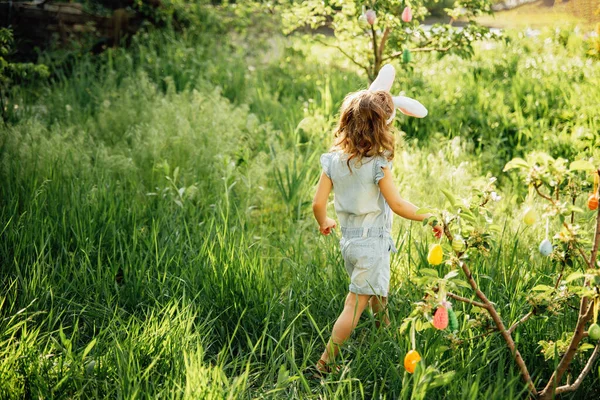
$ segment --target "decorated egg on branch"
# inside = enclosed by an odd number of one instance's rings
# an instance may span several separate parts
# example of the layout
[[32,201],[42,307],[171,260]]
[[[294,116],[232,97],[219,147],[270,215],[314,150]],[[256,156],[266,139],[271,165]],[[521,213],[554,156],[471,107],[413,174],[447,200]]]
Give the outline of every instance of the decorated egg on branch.
[[369,27],[369,24],[367,20],[366,13],[365,15],[364,13],[360,15],[358,19],[359,26],[364,29]]
[[418,363],[421,359],[421,357],[417,351],[415,350],[410,350],[406,355],[404,359],[404,366],[407,372],[411,373],[412,374],[415,370]]
[[401,18],[403,22],[410,22],[412,19],[412,12],[410,7],[405,7],[405,8],[402,13]]
[[365,14],[366,18],[367,21],[369,25],[374,25],[376,19],[376,15],[375,11],[370,9],[371,10],[367,10]]
[[536,222],[537,218],[537,214],[536,212],[533,208],[529,207],[525,210],[523,217],[523,222],[527,225],[531,226],[532,225]]
[[459,331],[458,330],[459,326],[458,324],[458,320],[456,314],[451,307],[448,310],[448,317],[449,321],[448,325],[451,332]]
[[464,239],[459,235],[455,235],[452,241],[452,247],[455,252],[460,253],[465,251],[466,245]]
[[429,252],[427,258],[428,263],[432,265],[438,265],[442,263],[443,257],[443,252],[442,248],[440,244],[434,244],[430,246]]
[[589,326],[588,332],[589,338],[593,340],[600,340],[600,326],[596,323],[593,324]]
[[541,243],[539,247],[539,251],[543,256],[547,256],[551,254],[553,250],[553,248],[552,244],[548,239],[544,239]]
[[433,326],[437,329],[442,330],[447,328],[449,323],[449,317],[447,308],[443,306],[439,306],[436,311],[433,318]]
[[595,194],[591,194],[588,199],[588,208],[593,211],[594,210],[595,210],[598,208],[599,198],[597,193],[593,193]]

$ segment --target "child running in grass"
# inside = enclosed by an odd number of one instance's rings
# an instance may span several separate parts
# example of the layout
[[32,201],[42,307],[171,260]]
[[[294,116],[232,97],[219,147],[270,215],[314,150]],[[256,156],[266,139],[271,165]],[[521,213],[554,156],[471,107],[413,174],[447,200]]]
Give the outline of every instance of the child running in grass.
[[[316,366],[319,374],[331,371],[331,366],[342,345],[356,326],[364,309],[369,305],[376,318],[387,326],[390,322],[386,306],[389,289],[390,273],[390,252],[397,252],[391,235],[392,221],[392,211],[402,217],[416,221],[423,221],[430,214],[416,214],[417,207],[399,196],[391,171],[395,141],[391,128],[397,104],[388,91],[369,89],[348,94],[341,107],[339,123],[334,132],[334,144],[330,152],[321,155],[320,161],[323,169],[313,202],[313,211],[322,235],[329,235],[337,226],[336,221],[328,216],[326,210],[330,191],[334,190],[334,205],[341,229],[340,247],[346,270],[350,278],[349,292],[346,297],[343,310],[334,325],[330,339]],[[433,228],[436,237],[440,237],[443,229],[436,224]],[[414,115],[404,109],[400,108],[405,114]]]

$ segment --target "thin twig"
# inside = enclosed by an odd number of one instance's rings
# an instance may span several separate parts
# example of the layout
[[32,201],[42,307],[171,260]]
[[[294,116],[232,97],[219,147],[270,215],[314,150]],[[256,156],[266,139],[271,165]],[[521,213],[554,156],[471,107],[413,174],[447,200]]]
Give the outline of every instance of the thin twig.
[[525,322],[533,316],[533,311],[531,311],[528,313],[518,321],[513,324],[508,330],[508,331],[511,335],[517,327],[519,325]]
[[313,40],[317,41],[319,43],[329,47],[336,48],[352,62],[359,67],[365,70],[365,71],[370,78],[371,74],[368,68],[368,67],[363,65],[358,62],[341,48],[340,46],[328,43],[322,41],[316,37],[313,37]]
[[467,303],[480,308],[487,309],[487,306],[483,303],[463,297],[460,296],[453,293],[447,293],[447,296],[461,302]]
[[554,204],[555,204],[555,202],[551,197],[540,192],[539,187],[542,185],[533,185],[538,195],[543,198],[549,201]]
[[[451,46],[450,46],[442,48],[426,47],[410,49],[409,50],[414,53],[417,52],[427,52],[438,51],[443,52],[447,51],[453,47]],[[395,52],[382,59],[382,61],[386,61],[392,59],[402,56],[403,52]]]
[[412,52],[427,52],[436,51],[445,52],[449,50],[452,46],[447,46],[449,47],[438,48],[430,47],[416,48],[409,50]]

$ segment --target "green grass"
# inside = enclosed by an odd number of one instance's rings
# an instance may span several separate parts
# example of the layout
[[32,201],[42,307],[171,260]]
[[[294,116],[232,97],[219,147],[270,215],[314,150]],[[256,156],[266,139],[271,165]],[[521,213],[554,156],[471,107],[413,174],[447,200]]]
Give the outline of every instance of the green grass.
[[[319,170],[318,155],[328,147],[336,109],[346,93],[365,86],[364,78],[334,53],[320,53],[319,46],[290,39],[274,44],[262,60],[251,48],[213,36],[176,36],[169,32],[140,34],[129,50],[110,50],[96,59],[82,57],[69,72],[55,71],[53,82],[43,87],[16,89],[11,126],[0,130],[0,391],[2,398],[369,398],[434,399],[525,398],[525,387],[500,336],[471,339],[481,331],[470,326],[474,310],[457,303],[462,346],[431,330],[417,333],[417,345],[428,367],[455,374],[443,383],[430,368],[413,376],[405,372],[401,361],[410,347],[410,339],[398,327],[423,295],[414,285],[432,237],[421,226],[396,219],[394,231],[399,251],[393,258],[393,282],[390,300],[392,327],[380,331],[367,313],[343,351],[345,370],[341,377],[320,382],[308,380],[302,371],[316,362],[341,307],[348,285],[335,236],[319,237],[309,207]],[[396,124],[406,133],[406,143],[393,169],[402,194],[418,205],[443,206],[442,193],[431,193],[431,187],[446,187],[466,196],[488,170],[498,173],[509,158],[532,149],[545,149],[556,155],[592,154],[597,143],[600,66],[581,58],[581,38],[553,37],[551,45],[517,38],[493,52],[480,49],[472,61],[420,59],[422,66],[400,73],[397,88],[421,100],[431,111],[427,120],[401,118]],[[543,227],[525,228],[515,218],[515,200],[524,194],[503,175],[502,200],[497,206],[504,231],[489,257],[470,260],[477,280],[509,324],[529,310],[524,297],[535,284],[550,282],[554,266],[534,253]],[[575,322],[576,313],[531,319],[516,335],[520,350],[538,382],[550,376],[553,365],[544,361],[537,341],[551,339]],[[578,392],[564,398],[596,398],[600,393],[600,373],[595,367]],[[579,371],[584,361],[577,358],[573,371]]]

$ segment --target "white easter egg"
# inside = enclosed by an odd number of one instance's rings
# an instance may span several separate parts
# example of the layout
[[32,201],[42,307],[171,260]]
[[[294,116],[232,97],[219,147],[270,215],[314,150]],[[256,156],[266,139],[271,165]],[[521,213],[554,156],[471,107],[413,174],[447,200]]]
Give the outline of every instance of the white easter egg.
[[539,247],[539,250],[540,252],[543,256],[547,256],[551,254],[553,250],[553,248],[552,244],[548,239],[544,239],[541,243]]

